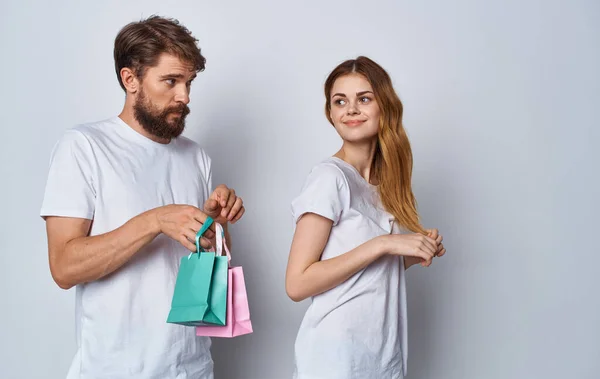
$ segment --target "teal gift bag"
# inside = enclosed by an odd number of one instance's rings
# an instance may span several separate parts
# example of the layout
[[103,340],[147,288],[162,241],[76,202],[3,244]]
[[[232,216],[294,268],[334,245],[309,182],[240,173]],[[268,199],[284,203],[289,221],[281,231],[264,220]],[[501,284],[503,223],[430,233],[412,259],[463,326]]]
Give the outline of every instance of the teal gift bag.
[[213,222],[212,218],[208,217],[196,236],[196,252],[181,258],[180,265],[172,300],[171,309],[166,322],[189,326],[197,326],[209,324],[214,325],[225,325],[226,320],[228,269],[227,256],[217,256],[215,252],[205,252],[200,245],[200,239]]

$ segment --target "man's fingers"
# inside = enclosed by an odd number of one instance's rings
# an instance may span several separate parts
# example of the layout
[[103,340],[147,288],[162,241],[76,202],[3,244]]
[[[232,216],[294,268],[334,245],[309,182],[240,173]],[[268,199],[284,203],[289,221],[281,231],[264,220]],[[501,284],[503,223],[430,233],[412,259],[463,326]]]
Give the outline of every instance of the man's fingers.
[[243,202],[241,198],[238,197],[232,207],[228,215],[227,214],[227,219],[230,221],[232,221],[234,217],[235,217],[242,207],[243,206]]
[[206,201],[204,207],[205,211],[210,212],[217,212],[219,207],[220,207],[218,201],[214,199],[211,198]]
[[245,207],[242,206],[242,207],[237,214],[231,221],[232,224],[234,224],[242,217],[245,212]]
[[[218,215],[207,214],[207,213],[211,213],[209,212],[205,213],[198,209],[197,210],[194,215],[194,219],[195,219],[203,225],[206,221],[207,217],[209,216],[213,218],[217,217]],[[210,231],[214,232],[215,230],[214,222],[210,225],[209,229]]]
[[196,249],[193,234],[194,236],[193,231],[192,232],[191,230],[186,233],[180,236],[179,241],[181,244],[189,250],[195,253]]
[[191,229],[187,229],[183,234],[186,240],[190,241],[191,243],[195,243],[195,232]]
[[187,238],[184,237],[183,236],[179,242],[187,249],[192,252],[196,252],[196,248],[195,244],[190,242]]
[[215,190],[213,194],[216,195],[216,199],[217,199],[220,206],[222,207],[226,207],[229,200],[230,194],[230,189],[229,189],[224,185],[219,185]]
[[[203,223],[200,222],[194,219],[191,224],[190,228],[194,234],[194,236],[196,235],[198,231],[202,228]],[[204,232],[203,236],[205,236],[210,239],[214,237],[214,233],[213,230],[209,229],[208,230]],[[195,240],[195,238],[191,240]]]
[[236,197],[233,190],[231,190],[226,206],[222,209],[221,215],[222,217],[227,218],[236,202]]
[[200,244],[204,249],[208,249],[212,247],[211,241],[204,237],[203,236],[200,240]]
[[[211,240],[213,240],[215,236],[215,233],[209,230],[207,230],[203,235],[201,238],[201,246],[206,248],[212,246],[211,244]],[[185,239],[189,241],[194,247],[193,251],[195,251],[195,243],[197,232],[191,229],[188,229],[184,234]],[[203,240],[207,243],[203,243],[202,241]]]
[[215,232],[213,231],[209,228],[209,229],[205,231],[202,237],[204,237],[208,239],[213,239],[215,236]]
[[[205,222],[208,215],[204,212],[197,208],[195,208],[193,214],[193,218],[197,221],[202,224]],[[205,209],[206,207],[206,202],[205,204]]]

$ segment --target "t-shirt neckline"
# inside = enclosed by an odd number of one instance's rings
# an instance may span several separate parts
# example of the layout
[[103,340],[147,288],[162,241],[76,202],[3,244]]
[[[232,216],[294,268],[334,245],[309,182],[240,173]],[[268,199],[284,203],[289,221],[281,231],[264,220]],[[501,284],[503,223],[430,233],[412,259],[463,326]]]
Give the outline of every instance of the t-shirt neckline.
[[118,116],[113,117],[113,121],[121,127],[124,131],[128,135],[146,145],[155,147],[156,148],[166,148],[173,144],[174,138],[169,141],[169,143],[164,144],[155,141],[145,136],[138,132],[129,125],[122,119]]
[[332,156],[331,158],[343,164],[352,169],[352,170],[360,179],[363,183],[367,185],[371,188],[375,189],[379,186],[374,185],[370,183],[363,177],[362,176],[354,166],[340,158],[335,156]]

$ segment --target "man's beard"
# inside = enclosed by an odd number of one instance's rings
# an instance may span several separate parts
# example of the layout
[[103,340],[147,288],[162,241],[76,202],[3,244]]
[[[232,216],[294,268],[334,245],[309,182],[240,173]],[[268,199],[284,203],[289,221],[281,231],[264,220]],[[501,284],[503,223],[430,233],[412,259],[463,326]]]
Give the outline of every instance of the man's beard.
[[[134,106],[134,117],[148,133],[159,138],[170,140],[179,136],[183,131],[185,127],[185,118],[190,112],[189,107],[184,104],[164,109],[162,112],[158,112],[155,106],[148,101],[143,90],[141,90]],[[179,116],[172,121],[167,119],[176,112]]]

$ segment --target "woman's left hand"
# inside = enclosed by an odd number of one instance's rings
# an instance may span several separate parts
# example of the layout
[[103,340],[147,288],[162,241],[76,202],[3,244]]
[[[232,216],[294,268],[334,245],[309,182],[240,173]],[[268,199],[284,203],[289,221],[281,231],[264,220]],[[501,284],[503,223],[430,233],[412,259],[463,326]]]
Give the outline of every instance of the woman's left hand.
[[437,229],[426,229],[428,236],[436,240],[437,244],[438,244],[438,248],[434,256],[440,257],[444,255],[446,253],[446,249],[444,247],[442,243],[443,239],[443,237],[439,232]]

